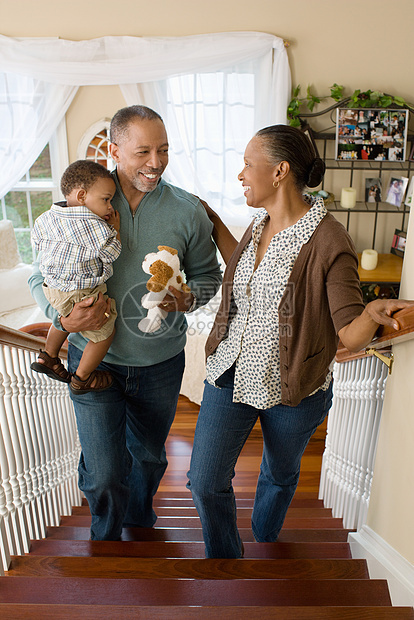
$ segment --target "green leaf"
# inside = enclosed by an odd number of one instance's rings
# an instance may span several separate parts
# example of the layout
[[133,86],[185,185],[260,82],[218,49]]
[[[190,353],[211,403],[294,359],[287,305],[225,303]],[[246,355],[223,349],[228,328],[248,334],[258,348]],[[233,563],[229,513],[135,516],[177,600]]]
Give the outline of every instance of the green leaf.
[[330,90],[331,94],[331,98],[335,100],[335,101],[339,101],[342,98],[343,92],[344,87],[335,83],[331,86]]
[[395,103],[402,106],[406,105],[404,98],[397,96],[395,97],[394,98],[394,103]]
[[300,127],[301,125],[300,120],[297,118],[295,118],[290,121],[290,126],[295,127]]
[[297,115],[300,105],[299,101],[296,99],[292,99],[289,104],[288,107],[288,113],[293,115]]
[[381,106],[383,107],[387,107],[391,105],[393,102],[393,98],[390,96],[382,96],[379,101]]
[[294,98],[298,97],[301,87],[300,85],[297,85],[293,91],[293,96]]

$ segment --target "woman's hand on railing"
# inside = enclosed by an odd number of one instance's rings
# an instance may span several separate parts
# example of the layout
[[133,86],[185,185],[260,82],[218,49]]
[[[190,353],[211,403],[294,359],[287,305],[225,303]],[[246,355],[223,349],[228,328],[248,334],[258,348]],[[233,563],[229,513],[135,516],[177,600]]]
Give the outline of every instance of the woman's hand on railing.
[[377,299],[367,304],[365,310],[377,324],[387,326],[395,330],[399,330],[401,326],[397,318],[393,314],[399,310],[411,307],[414,307],[414,301],[393,299]]
[[99,330],[108,319],[105,313],[110,314],[111,308],[111,298],[105,299],[101,292],[94,304],[93,296],[75,304],[70,314],[65,317],[61,317],[60,321],[63,329],[68,332],[78,332],[88,330]]
[[361,315],[339,331],[338,334],[344,346],[350,351],[357,352],[366,347],[373,339],[380,325],[387,327],[389,331],[397,331],[401,329],[397,317],[393,316],[393,313],[409,308],[414,308],[414,301],[400,300],[379,299],[371,302],[367,305]]

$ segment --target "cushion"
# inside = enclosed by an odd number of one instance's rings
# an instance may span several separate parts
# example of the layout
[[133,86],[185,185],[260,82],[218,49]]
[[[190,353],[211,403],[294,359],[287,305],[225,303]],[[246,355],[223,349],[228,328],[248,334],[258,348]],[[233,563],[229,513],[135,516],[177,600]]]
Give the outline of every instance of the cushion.
[[13,225],[11,221],[3,219],[4,220],[0,220],[0,270],[8,269],[12,269],[22,261],[18,251],[17,241],[15,235]]
[[0,271],[0,313],[6,312],[28,306],[35,305],[35,302],[31,295],[28,283],[28,279],[32,273],[32,266],[26,264],[20,263],[16,268]]

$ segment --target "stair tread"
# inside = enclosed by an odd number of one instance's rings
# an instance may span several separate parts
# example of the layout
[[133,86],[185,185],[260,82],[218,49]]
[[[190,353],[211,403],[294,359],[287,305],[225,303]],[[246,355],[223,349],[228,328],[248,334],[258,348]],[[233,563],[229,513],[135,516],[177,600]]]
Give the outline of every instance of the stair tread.
[[[170,497],[173,498],[187,498],[192,499],[191,491],[185,489],[180,491],[168,490],[158,490],[154,497],[154,501],[156,501],[160,498]],[[318,499],[318,492],[310,491],[301,491],[298,489],[295,493],[292,501],[294,502],[297,499],[309,499],[311,500]],[[255,495],[255,491],[235,491],[236,501],[241,498],[245,498],[254,500]]]
[[201,559],[182,558],[178,559],[118,557],[96,557],[78,558],[74,557],[36,556],[13,556],[8,575],[10,577],[30,576],[47,577],[82,577],[128,579],[164,579],[168,578],[181,579],[351,579],[370,579],[365,560],[338,559],[334,560],[318,559]]
[[[158,495],[154,496],[153,503],[154,507],[165,506],[183,506],[194,507],[194,503],[191,495],[183,497],[177,496],[168,493],[164,496],[157,497]],[[317,498],[316,496],[312,498],[305,498],[294,496],[289,508],[324,508],[323,500]],[[254,501],[254,496],[248,497],[239,497],[239,493],[236,497],[236,505],[241,508],[246,507],[253,507]],[[88,506],[88,501],[84,498],[82,501],[82,506],[84,507]]]
[[[149,541],[145,542],[137,541],[127,542],[107,541],[59,540],[47,539],[31,541],[30,555],[45,555],[83,557],[111,556],[136,557],[162,557],[205,558],[205,547],[203,542],[179,542]],[[328,559],[343,558],[352,558],[348,543],[342,542],[325,543],[303,542],[250,543],[246,541],[244,545],[245,551],[244,558],[289,558],[293,559],[302,558],[324,558]]]
[[67,604],[87,604],[91,605],[109,603],[115,605],[175,605],[198,606],[213,605],[219,600],[222,606],[239,605],[257,605],[257,600],[263,605],[289,606],[294,602],[296,606],[343,606],[392,606],[386,580],[322,580],[314,579],[302,580],[292,579],[288,580],[238,579],[229,580],[181,579],[163,579],[161,588],[158,579],[104,579],[69,577],[65,578],[53,577],[23,577],[7,577],[0,580],[0,598],[3,602]]
[[[287,516],[284,523],[284,528],[316,528],[335,529],[343,527],[343,522],[341,518],[325,517],[320,518],[316,517],[291,517]],[[168,528],[170,527],[201,528],[201,523],[198,516],[158,516],[156,523],[156,527]],[[61,517],[60,524],[62,526],[89,527],[91,522],[91,515],[77,515],[73,516],[65,516]],[[242,529],[251,527],[251,518],[242,517],[237,519],[238,527]]]
[[[203,537],[201,528],[179,528],[124,528],[122,534],[122,539],[125,541],[186,541],[202,541]],[[306,541],[321,542],[346,542],[350,531],[342,528],[333,529],[309,528],[287,528],[285,523],[280,533],[278,541],[283,542],[302,542]],[[90,527],[59,526],[59,527],[52,526],[47,528],[47,534],[49,538],[59,539],[89,540],[90,534]],[[240,528],[239,531],[243,542],[255,542],[251,528]]]
[[104,605],[24,604],[16,604],[0,603],[0,616],[17,620],[32,620],[37,617],[46,620],[78,620],[82,618],[86,620],[144,620],[210,620],[214,618],[225,620],[356,620],[414,620],[414,609],[409,607],[387,607],[371,606],[323,607],[317,606],[309,607],[286,606],[282,607],[272,606],[229,606],[225,607],[209,606],[193,608],[181,606],[150,606]]
[[[158,518],[163,517],[184,518],[191,517],[198,518],[198,514],[194,505],[182,506],[173,506],[155,505],[154,507]],[[299,518],[332,518],[332,509],[316,507],[294,507],[289,508],[286,519]],[[238,522],[241,519],[251,519],[252,510],[252,506],[237,506],[237,512]],[[88,506],[80,506],[72,508],[72,517],[80,517],[82,516],[91,518],[90,512]],[[70,518],[69,516],[64,518]]]

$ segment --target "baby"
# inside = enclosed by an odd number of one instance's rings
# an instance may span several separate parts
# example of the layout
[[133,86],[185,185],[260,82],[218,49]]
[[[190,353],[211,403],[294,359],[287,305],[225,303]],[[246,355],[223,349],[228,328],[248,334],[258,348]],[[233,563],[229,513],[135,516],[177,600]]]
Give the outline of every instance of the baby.
[[[39,252],[39,267],[44,278],[43,291],[50,304],[59,312],[59,320],[69,314],[76,302],[92,297],[96,300],[100,292],[107,299],[105,283],[113,273],[112,264],[121,252],[119,215],[110,204],[116,189],[115,183],[109,171],[101,165],[89,160],[79,160],[70,165],[65,171],[61,180],[61,189],[66,201],[54,203],[51,208],[36,219],[32,235],[32,243]],[[101,330],[80,332],[88,341],[76,372],[72,375],[66,370],[59,358],[59,352],[69,333],[50,326],[44,350],[40,350],[37,361],[31,364],[31,369],[45,374],[57,380],[69,383],[73,394],[83,394],[90,391],[101,391],[110,387],[114,379],[109,372],[95,370],[106,354],[114,336],[114,325],[117,314],[114,300],[111,300],[111,311],[104,313],[107,319]]]

